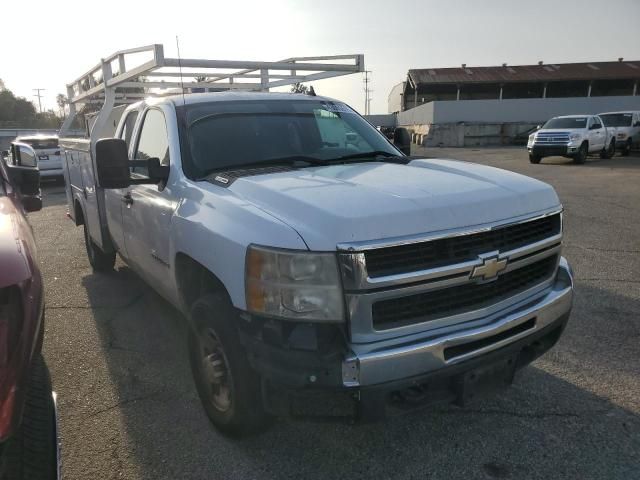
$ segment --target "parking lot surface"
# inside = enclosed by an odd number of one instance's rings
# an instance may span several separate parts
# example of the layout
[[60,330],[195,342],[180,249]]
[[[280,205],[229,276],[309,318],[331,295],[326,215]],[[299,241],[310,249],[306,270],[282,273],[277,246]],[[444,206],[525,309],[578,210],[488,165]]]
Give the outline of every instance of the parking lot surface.
[[179,314],[119,260],[112,274],[93,274],[86,259],[82,231],[65,218],[66,202],[62,185],[44,186],[44,210],[30,215],[37,239],[46,285],[46,320],[45,355],[59,401],[64,479],[197,479],[476,478],[480,479],[563,478],[640,478],[640,156],[603,160],[592,158],[584,165],[573,165],[568,159],[548,158],[539,165],[529,165],[525,147],[482,149],[418,149],[417,154],[474,161],[530,175],[554,185],[565,207],[565,253],[576,273],[576,299],[569,327],[555,349],[519,373],[512,388],[476,401],[465,408],[442,405],[370,425],[351,426],[343,424],[279,420],[268,432],[238,441],[222,436],[210,425],[202,409],[193,384],[187,358],[185,325]]

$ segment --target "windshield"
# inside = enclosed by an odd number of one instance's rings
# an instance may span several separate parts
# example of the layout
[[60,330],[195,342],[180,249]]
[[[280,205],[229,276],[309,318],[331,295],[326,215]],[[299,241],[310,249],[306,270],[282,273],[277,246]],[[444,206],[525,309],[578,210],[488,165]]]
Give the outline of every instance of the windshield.
[[587,121],[587,117],[566,117],[564,118],[553,118],[548,121],[543,125],[542,129],[574,128],[586,128]]
[[40,149],[51,149],[58,148],[58,138],[45,138],[43,139],[17,139],[22,143],[28,144],[37,150]]
[[606,127],[627,127],[632,125],[632,114],[619,113],[617,114],[610,114],[600,115]]
[[402,155],[379,132],[344,103],[321,100],[263,100],[257,101],[214,102],[187,106],[186,117],[189,156],[197,177],[215,170],[233,168],[271,162],[281,159],[305,158],[309,160],[330,161],[341,157],[376,152],[395,156]]

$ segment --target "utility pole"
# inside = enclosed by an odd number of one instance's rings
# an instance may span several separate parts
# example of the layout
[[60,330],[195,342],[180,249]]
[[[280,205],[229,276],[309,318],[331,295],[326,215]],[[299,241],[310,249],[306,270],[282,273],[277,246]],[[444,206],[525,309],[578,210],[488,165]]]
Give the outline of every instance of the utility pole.
[[365,115],[369,115],[370,113],[370,105],[371,99],[370,94],[372,91],[369,87],[369,85],[371,81],[369,76],[371,72],[370,70],[366,70],[362,73],[364,73],[364,78],[363,83],[364,81],[365,103]]
[[42,113],[41,99],[42,95],[40,93],[41,91],[45,91],[47,89],[40,88],[36,88],[32,90],[38,93],[34,94],[34,96],[38,98],[39,109],[39,113]]

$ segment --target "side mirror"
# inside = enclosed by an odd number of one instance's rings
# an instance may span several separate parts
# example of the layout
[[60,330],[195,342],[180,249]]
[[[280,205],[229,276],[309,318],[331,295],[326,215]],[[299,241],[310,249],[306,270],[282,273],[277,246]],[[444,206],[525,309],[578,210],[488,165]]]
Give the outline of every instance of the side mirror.
[[409,132],[406,128],[399,127],[394,129],[393,143],[400,151],[406,155],[411,155],[411,136]]
[[2,150],[0,153],[0,157],[3,159],[9,156],[9,151],[7,150]]
[[600,128],[601,128],[598,124],[594,124],[590,126],[589,130],[596,130]]
[[635,122],[634,127],[640,127],[640,121],[636,121],[638,122]]
[[536,130],[540,130],[542,127],[542,125],[537,125],[536,128]]
[[40,195],[40,173],[38,169],[33,167],[25,167],[11,164],[7,164],[6,168],[10,183],[24,197]]
[[38,195],[30,195],[22,197],[21,201],[24,208],[26,212],[31,212],[40,211],[42,208],[42,198]]
[[131,185],[130,168],[126,142],[122,139],[114,138],[99,139],[96,143],[96,168],[97,180],[100,187],[110,189],[125,188]]

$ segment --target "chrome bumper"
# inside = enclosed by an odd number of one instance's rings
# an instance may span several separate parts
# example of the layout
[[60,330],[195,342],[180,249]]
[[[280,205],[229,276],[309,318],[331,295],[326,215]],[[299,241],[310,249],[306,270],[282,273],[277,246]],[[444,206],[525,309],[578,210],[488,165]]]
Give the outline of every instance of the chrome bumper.
[[[352,354],[342,362],[342,384],[346,387],[364,387],[416,377],[477,357],[527,337],[557,321],[571,310],[573,294],[573,274],[566,260],[562,256],[555,281],[548,291],[534,300],[527,302],[518,309],[495,319],[483,326],[467,329],[436,337],[432,337],[409,343],[405,341],[396,345],[372,350],[370,345],[352,345]],[[445,348],[462,345],[496,335],[530,321],[534,318],[536,323],[530,328],[513,335],[464,354],[445,359]]]

